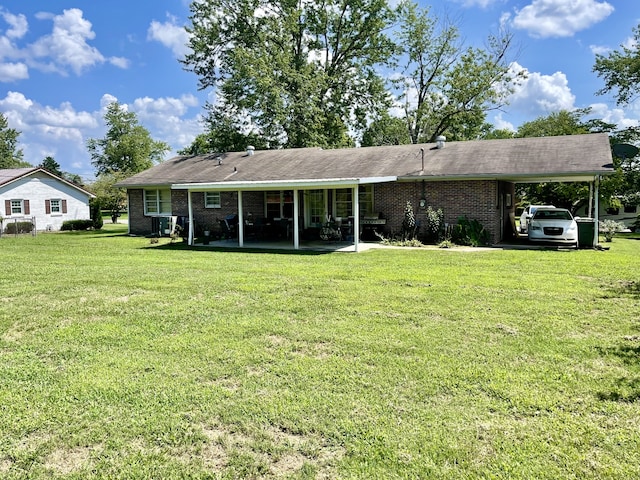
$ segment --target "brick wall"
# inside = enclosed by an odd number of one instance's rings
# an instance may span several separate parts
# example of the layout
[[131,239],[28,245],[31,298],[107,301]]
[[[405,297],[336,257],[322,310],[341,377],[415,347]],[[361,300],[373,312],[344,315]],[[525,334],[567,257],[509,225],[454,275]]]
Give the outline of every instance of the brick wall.
[[430,206],[435,210],[442,209],[445,223],[456,224],[459,216],[465,216],[470,220],[476,220],[489,231],[492,243],[497,242],[501,237],[501,210],[498,182],[490,180],[470,181],[416,182],[393,182],[375,185],[374,190],[374,201],[376,210],[387,220],[386,230],[388,234],[401,232],[405,206],[407,201],[411,202],[416,220],[426,224],[426,210],[420,208],[419,204],[421,197],[426,199],[425,207]]
[[[489,231],[492,243],[499,241],[510,233],[511,228],[509,214],[514,212],[515,199],[514,184],[490,180],[470,181],[421,182],[392,182],[374,185],[374,199],[375,209],[387,220],[386,229],[388,234],[400,232],[402,224],[406,202],[411,202],[417,220],[426,224],[426,211],[419,206],[420,199],[424,197],[427,205],[435,209],[442,209],[445,223],[456,224],[459,216],[465,216],[470,220],[477,220]],[[192,195],[192,203],[195,225],[198,230],[216,230],[221,219],[238,213],[238,192],[221,192],[221,208],[204,208],[204,193],[195,191]],[[142,189],[129,190],[129,216],[130,230],[131,234],[146,235],[151,233],[151,217],[144,216],[143,193]],[[246,220],[250,212],[253,216],[264,216],[264,192],[243,192],[243,209]],[[172,215],[188,216],[188,192],[184,190],[172,190]],[[512,204],[509,208],[504,201],[506,193],[511,194]],[[301,191],[300,200],[300,212],[304,211],[302,200],[304,196]]]

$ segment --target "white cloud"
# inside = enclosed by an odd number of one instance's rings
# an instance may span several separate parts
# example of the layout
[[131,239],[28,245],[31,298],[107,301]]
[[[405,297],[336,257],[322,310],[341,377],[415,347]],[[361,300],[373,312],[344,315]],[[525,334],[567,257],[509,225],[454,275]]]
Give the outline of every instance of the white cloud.
[[[62,15],[56,15],[52,17],[54,26],[51,34],[41,37],[27,48],[33,59],[45,59],[44,62],[34,61],[33,66],[44,71],[54,71],[64,75],[69,67],[78,76],[86,69],[105,62],[105,58],[98,49],[89,45],[86,41],[95,38],[95,34],[92,30],[92,23],[84,19],[82,10],[75,8],[64,10]],[[39,18],[47,18],[47,14],[39,14]]]
[[21,63],[0,63],[0,82],[12,82],[29,78],[28,68],[25,64]]
[[109,59],[109,63],[119,68],[123,69],[127,69],[130,65],[130,61],[127,59],[123,57],[110,57]]
[[14,39],[18,39],[23,37],[27,33],[28,29],[28,23],[25,16],[23,14],[15,15],[0,8],[0,14],[8,25],[11,27],[6,30],[5,34],[7,38]]
[[608,123],[615,124],[620,130],[629,127],[640,126],[640,120],[637,118],[629,118],[629,112],[617,107],[612,109],[604,103],[596,103],[590,105],[591,111],[589,118],[600,119]]
[[495,129],[499,130],[503,130],[516,131],[516,129],[512,123],[502,118],[503,117],[503,113],[501,112],[493,117],[493,125]]
[[519,10],[517,8],[511,24],[514,28],[528,31],[531,36],[544,38],[551,37],[571,37],[577,32],[588,28],[604,19],[613,12],[614,7],[607,2],[595,0],[533,0],[532,3]]
[[528,116],[544,116],[560,110],[571,110],[574,108],[575,96],[571,93],[566,75],[561,72],[556,72],[551,75],[545,75],[538,72],[529,72],[521,66],[514,62],[511,67],[514,72],[525,70],[527,74],[527,78],[521,81],[520,85],[515,86],[515,92],[509,97],[509,110],[516,110],[523,113]]
[[608,54],[611,50],[611,48],[604,46],[594,45],[590,45],[589,47],[591,52],[595,55],[604,55]]
[[187,45],[189,39],[189,35],[183,26],[178,24],[175,17],[168,15],[168,21],[163,23],[154,20],[148,28],[147,39],[157,41],[171,49],[174,55],[178,58],[182,58],[191,51]]
[[477,6],[482,8],[486,8],[494,4],[499,3],[504,3],[504,0],[454,0],[460,3],[462,3],[464,7],[468,7],[468,8]]

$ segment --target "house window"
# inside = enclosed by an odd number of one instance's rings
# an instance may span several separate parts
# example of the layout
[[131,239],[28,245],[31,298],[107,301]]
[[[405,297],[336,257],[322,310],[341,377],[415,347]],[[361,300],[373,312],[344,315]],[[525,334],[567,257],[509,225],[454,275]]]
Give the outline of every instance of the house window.
[[22,215],[23,213],[23,201],[21,200],[11,200],[11,208],[10,215]]
[[305,193],[305,203],[307,210],[307,218],[308,226],[321,226],[324,222],[326,210],[325,191],[323,190],[311,190]]
[[352,215],[353,210],[352,199],[352,188],[346,188],[344,189],[336,189],[335,194],[335,217],[342,218],[346,218]]
[[373,185],[369,184],[367,185],[359,185],[359,199],[360,217],[364,217],[368,213],[374,213],[374,204]]
[[144,191],[145,215],[171,215],[171,191],[168,189],[149,189]]
[[636,213],[636,205],[624,205],[624,213]]
[[221,192],[205,192],[204,196],[205,198],[205,208],[221,208]]
[[[334,207],[335,217],[347,218],[348,217],[353,216],[353,197],[351,188],[345,189],[337,189],[335,192],[335,196]],[[360,217],[363,217],[365,214],[374,212],[373,191],[373,185],[360,185],[358,188],[358,194]]]
[[50,200],[50,213],[53,214],[60,214],[61,212],[61,203],[59,199],[54,199]]
[[289,190],[287,191],[269,191],[265,193],[265,216],[268,218],[293,218],[293,191]]

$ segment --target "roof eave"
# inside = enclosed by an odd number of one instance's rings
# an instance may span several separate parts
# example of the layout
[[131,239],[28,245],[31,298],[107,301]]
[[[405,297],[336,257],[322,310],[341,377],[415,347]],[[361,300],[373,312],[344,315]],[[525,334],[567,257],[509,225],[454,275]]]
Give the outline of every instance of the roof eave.
[[219,191],[230,190],[259,190],[302,189],[342,187],[354,186],[362,184],[382,183],[395,181],[399,178],[395,176],[385,176],[383,177],[341,178],[319,179],[277,180],[259,181],[210,182],[194,183],[181,183],[171,185],[171,189],[196,191],[215,190]]

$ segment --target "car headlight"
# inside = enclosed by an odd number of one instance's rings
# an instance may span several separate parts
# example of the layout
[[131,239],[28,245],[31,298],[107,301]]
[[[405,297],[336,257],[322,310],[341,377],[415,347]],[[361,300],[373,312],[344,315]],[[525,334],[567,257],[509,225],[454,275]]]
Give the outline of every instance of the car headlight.
[[541,227],[537,225],[532,225],[534,224],[530,225],[530,229],[533,230],[541,230]]
[[577,230],[577,224],[571,224],[568,228],[568,229],[566,230],[571,231]]

